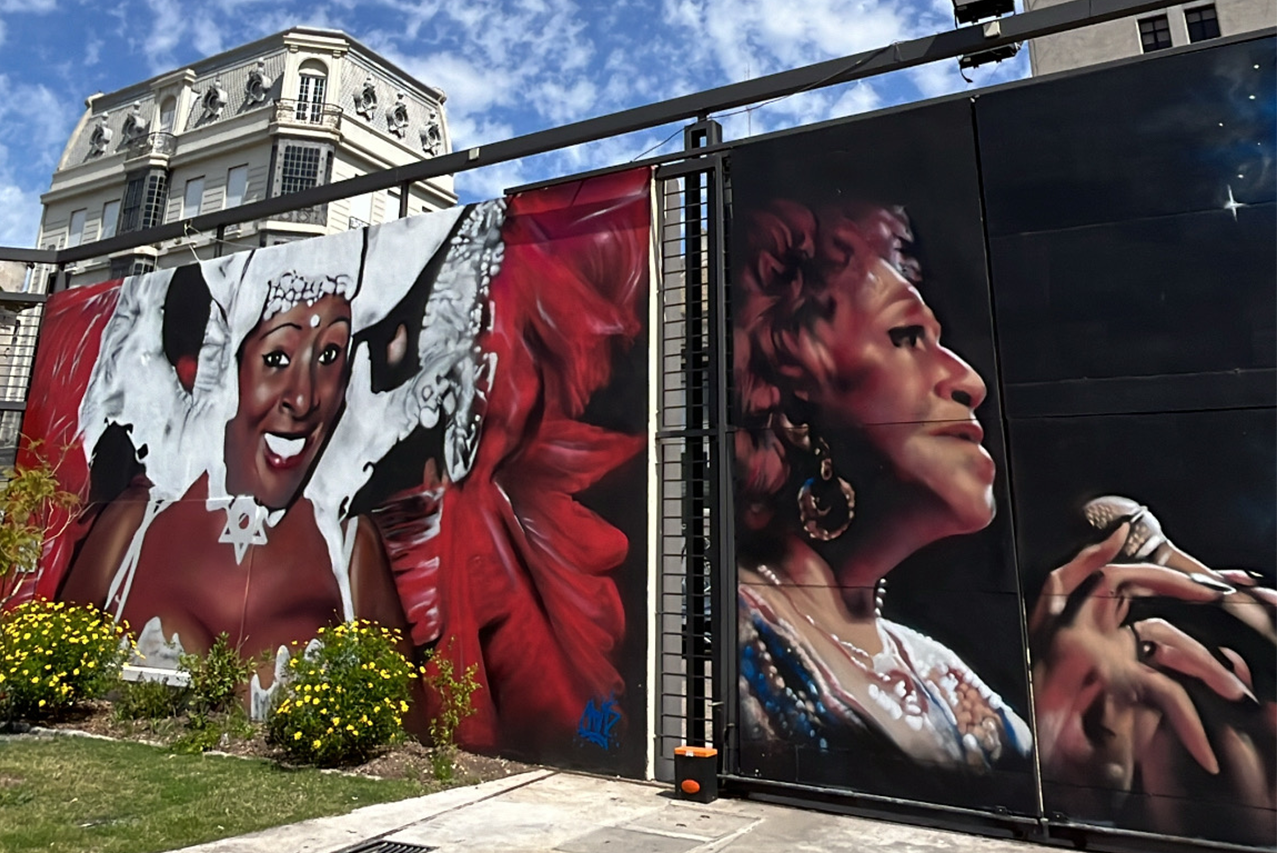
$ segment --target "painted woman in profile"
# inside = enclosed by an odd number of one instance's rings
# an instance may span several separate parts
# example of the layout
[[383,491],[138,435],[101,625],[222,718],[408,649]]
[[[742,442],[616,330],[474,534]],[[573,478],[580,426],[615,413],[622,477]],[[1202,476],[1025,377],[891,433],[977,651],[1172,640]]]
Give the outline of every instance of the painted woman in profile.
[[[920,268],[909,252],[913,234],[902,210],[847,202],[820,211],[779,199],[746,222],[744,263],[736,269],[734,358],[741,427],[735,442],[742,740],[767,762],[793,761],[800,779],[896,790],[915,798],[932,781],[960,796],[974,781],[1025,762],[1031,744],[1028,726],[953,650],[881,612],[883,581],[904,560],[932,543],[981,531],[993,521],[995,468],[974,413],[987,394],[982,378],[940,341],[940,324],[922,298]],[[1043,783],[1078,816],[1112,821],[1132,792],[1152,793],[1149,826],[1178,832],[1175,795],[1188,778],[1216,778],[1196,790],[1223,791],[1267,827],[1236,826],[1240,839],[1271,838],[1271,810],[1277,798],[1271,751],[1276,729],[1270,674],[1253,671],[1254,661],[1272,660],[1276,595],[1245,571],[1214,570],[1170,545],[1146,507],[1122,497],[1104,496],[1084,507],[1094,540],[1053,571],[1027,620]],[[1168,602],[1223,619],[1214,641],[1196,639],[1170,620]],[[971,637],[1018,648],[1020,637],[994,637],[973,623]],[[957,772],[965,779],[962,792],[949,784]],[[983,809],[997,801],[975,796]]]
[[975,415],[987,389],[973,369],[940,342],[941,326],[919,292],[919,267],[907,252],[913,236],[903,210],[855,203],[821,212],[780,200],[750,220],[745,232],[749,258],[736,275],[734,357],[742,424],[736,442],[741,667],[744,738],[801,744],[816,750],[842,750],[874,744],[885,753],[946,769],[981,772],[1029,753],[1030,728],[959,656],[936,640],[881,615],[879,596],[885,577],[909,556],[935,541],[984,529],[993,518],[995,463],[982,445],[983,430]]

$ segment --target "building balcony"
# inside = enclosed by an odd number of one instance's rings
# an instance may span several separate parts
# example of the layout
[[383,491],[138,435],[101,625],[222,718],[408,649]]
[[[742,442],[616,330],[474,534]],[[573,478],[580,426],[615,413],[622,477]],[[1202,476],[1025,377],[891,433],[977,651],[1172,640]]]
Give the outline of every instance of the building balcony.
[[169,132],[153,132],[140,136],[128,144],[126,159],[130,160],[142,157],[155,158],[166,158],[172,156],[176,150],[176,136]]
[[322,129],[337,132],[343,110],[339,107],[329,104],[317,105],[292,99],[277,99],[275,103],[274,124]]
[[328,204],[320,204],[279,213],[270,217],[274,221],[326,227],[328,220]]

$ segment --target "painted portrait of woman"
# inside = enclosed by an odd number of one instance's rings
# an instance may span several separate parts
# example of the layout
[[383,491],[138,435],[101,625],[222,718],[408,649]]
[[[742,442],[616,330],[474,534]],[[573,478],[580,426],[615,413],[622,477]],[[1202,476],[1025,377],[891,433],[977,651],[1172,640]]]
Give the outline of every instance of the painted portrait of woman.
[[957,654],[936,639],[883,615],[881,598],[888,575],[907,558],[937,541],[981,531],[993,521],[995,464],[983,445],[984,429],[974,413],[988,394],[982,378],[942,341],[942,326],[921,294],[925,276],[909,250],[914,238],[904,209],[854,202],[821,209],[779,199],[751,217],[744,234],[751,251],[736,278],[734,357],[742,427],[736,437],[742,737],[761,743],[799,743],[816,751],[867,748],[944,771],[983,774],[1001,763],[1024,762],[1032,742],[1028,723]]
[[[36,382],[51,383],[59,370],[79,398],[51,394],[27,419],[37,434],[79,450],[67,456],[68,486],[84,496],[87,510],[66,534],[48,543],[35,593],[101,606],[135,630],[147,666],[172,667],[181,652],[203,652],[222,631],[246,656],[306,643],[325,625],[358,617],[400,630],[409,657],[436,649],[462,668],[474,665],[480,689],[457,739],[472,749],[515,751],[534,759],[555,751],[583,767],[642,761],[642,738],[624,738],[626,718],[642,713],[643,694],[630,689],[643,665],[642,596],[642,512],[620,498],[643,473],[643,411],[640,337],[648,274],[650,172],[640,170],[353,231],[303,245],[274,247],[67,294],[51,303],[50,344],[42,350]],[[607,702],[619,717],[610,742],[577,745],[576,724],[587,707]],[[251,709],[264,714],[283,655],[253,680]]]
[[[1035,147],[1000,142],[984,165],[997,184],[981,184],[970,103],[955,100],[751,144],[733,152],[732,310],[735,401],[734,489],[741,766],[746,776],[1041,817],[1048,820],[1272,846],[1277,812],[1277,595],[1272,588],[1273,425],[1271,404],[1228,402],[1238,338],[1246,366],[1272,367],[1272,313],[1271,205],[1242,230],[1224,211],[1111,223],[1105,194],[1084,195],[1104,236],[1076,226],[1077,207],[1056,209],[1075,172],[1032,172]],[[1172,242],[1177,247],[1136,277],[1123,266],[1127,251]],[[1198,384],[1217,404],[1153,390],[1185,388],[1204,360],[1221,368]],[[1238,306],[1226,319],[1236,334],[1205,336],[1197,314]],[[1010,96],[997,114],[1001,131],[1024,126]],[[1092,127],[1080,124],[1069,139],[1079,151],[1092,143]],[[1032,230],[1013,215],[1063,224],[1055,231]],[[1217,294],[1217,266],[1230,272],[1228,298]],[[1199,242],[1209,236],[1227,249],[1203,256]],[[1090,111],[1093,89],[1078,83],[1081,108]],[[1119,127],[1112,136],[1136,147],[1144,144]],[[1043,184],[1035,194],[1023,191],[1026,173]]]
[[[151,506],[146,482],[134,482],[102,512],[67,573],[59,597],[107,608],[118,618],[140,627],[144,647],[159,638],[171,653],[207,651],[217,633],[227,631],[235,648],[276,649],[344,618],[343,591],[328,562],[328,550],[315,519],[315,507],[301,492],[343,409],[349,373],[353,279],[344,274],[310,280],[288,272],[270,284],[266,310],[236,352],[238,407],[225,429],[226,492],[234,497],[221,513],[206,510],[210,495],[207,472],[170,506]],[[380,544],[367,519],[353,519],[346,525],[353,540],[347,572],[354,615],[405,631],[407,627]],[[175,372],[192,363],[179,356],[174,363]],[[191,551],[192,542],[210,543],[210,547]],[[246,566],[247,546],[257,546]],[[241,587],[244,597],[227,592]],[[144,524],[147,537],[137,536]]]

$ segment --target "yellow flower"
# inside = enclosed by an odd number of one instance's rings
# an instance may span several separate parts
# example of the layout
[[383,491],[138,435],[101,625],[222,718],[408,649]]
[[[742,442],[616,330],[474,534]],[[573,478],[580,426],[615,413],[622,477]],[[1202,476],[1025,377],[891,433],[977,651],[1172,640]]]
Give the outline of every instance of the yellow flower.
[[[297,731],[294,735],[294,740],[296,741],[301,739],[302,735],[301,731]],[[316,748],[318,745],[318,741],[316,741]]]
[[312,744],[312,748],[317,750],[322,746],[322,742],[318,739],[315,739]]

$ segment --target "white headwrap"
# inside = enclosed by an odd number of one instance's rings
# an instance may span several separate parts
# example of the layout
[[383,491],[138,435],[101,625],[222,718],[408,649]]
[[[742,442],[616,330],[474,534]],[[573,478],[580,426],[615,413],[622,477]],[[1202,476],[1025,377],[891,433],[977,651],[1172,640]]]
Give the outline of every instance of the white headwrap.
[[[385,392],[373,392],[367,343],[351,354],[351,377],[346,393],[346,412],[333,431],[328,451],[317,460],[303,494],[311,501],[341,590],[346,618],[353,617],[348,578],[349,538],[342,529],[344,507],[367,481],[373,465],[419,424],[430,427],[445,417],[445,465],[454,482],[468,474],[477,448],[481,408],[474,404],[490,389],[495,360],[476,345],[488,300],[489,285],[500,264],[504,201],[493,201],[469,209],[455,209],[203,262],[200,269],[213,301],[192,390],[187,393],[162,348],[163,307],[173,272],[165,271],[125,279],[79,410],[85,452],[90,455],[111,423],[128,427],[134,447],[147,449],[144,461],[151,488],[152,509],[133,542],[134,562],[149,523],[172,501],[182,497],[203,474],[209,475],[208,509],[229,508],[224,455],[225,428],[239,408],[237,350],[261,320],[326,295],[339,294],[351,299],[352,335],[383,320],[402,300],[438,251],[446,251],[424,312],[418,347],[420,370],[411,380]],[[123,565],[112,588],[116,613],[121,611],[131,568]]]

